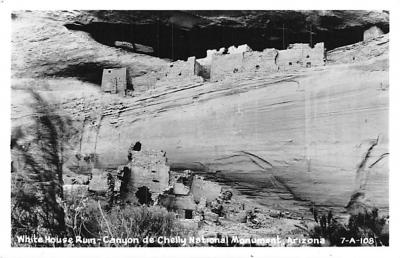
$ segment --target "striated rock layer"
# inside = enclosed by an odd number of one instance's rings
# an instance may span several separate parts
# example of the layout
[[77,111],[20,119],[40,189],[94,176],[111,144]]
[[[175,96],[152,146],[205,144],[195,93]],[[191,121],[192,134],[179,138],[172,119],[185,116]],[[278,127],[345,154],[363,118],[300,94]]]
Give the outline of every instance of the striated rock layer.
[[318,205],[345,206],[355,191],[365,192],[367,198],[380,208],[388,208],[388,59],[381,57],[362,63],[329,66],[290,74],[282,74],[252,78],[236,78],[217,83],[195,84],[173,89],[163,88],[144,97],[124,100],[123,107],[104,112],[99,126],[85,131],[80,145],[83,152],[98,154],[98,167],[114,167],[125,162],[126,150],[132,142],[139,140],[146,146],[162,149],[168,153],[169,163],[176,167],[189,168],[216,173],[216,177],[228,179],[246,187],[248,195],[256,195],[260,192],[273,191],[286,195],[290,199],[311,201]]

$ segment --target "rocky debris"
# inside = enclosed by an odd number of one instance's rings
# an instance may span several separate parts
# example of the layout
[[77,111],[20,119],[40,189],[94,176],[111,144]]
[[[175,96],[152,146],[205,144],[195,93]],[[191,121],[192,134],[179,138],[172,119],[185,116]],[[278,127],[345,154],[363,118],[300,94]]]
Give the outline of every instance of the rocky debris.
[[218,215],[218,217],[221,217],[225,216],[224,206],[223,205],[220,199],[215,199],[217,200],[212,201],[210,205],[211,211],[212,212]]
[[[215,213],[216,209],[223,209],[222,205],[218,208],[213,202],[220,202],[219,198],[221,193],[221,186],[213,182],[207,181],[203,177],[196,175],[191,170],[185,170],[181,172],[171,171],[170,178],[170,189],[166,190],[159,198],[159,204],[177,212],[181,218],[190,219],[201,221],[205,220],[209,213]],[[223,215],[221,211],[218,216]]]
[[233,195],[232,191],[228,190],[226,190],[222,192],[221,195],[222,200],[226,201],[224,202],[230,201]]

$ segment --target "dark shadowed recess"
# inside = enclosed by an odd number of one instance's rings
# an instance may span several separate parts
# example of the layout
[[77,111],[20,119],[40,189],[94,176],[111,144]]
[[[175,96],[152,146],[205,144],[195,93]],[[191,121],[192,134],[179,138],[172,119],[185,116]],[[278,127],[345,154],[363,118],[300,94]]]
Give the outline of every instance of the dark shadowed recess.
[[[108,63],[94,62],[88,62],[84,63],[70,64],[65,68],[54,73],[48,73],[45,75],[50,76],[63,77],[65,78],[70,77],[74,77],[82,81],[89,82],[94,84],[101,85],[103,69],[116,68],[122,68],[119,64]],[[127,86],[130,90],[132,87],[130,80],[127,80],[128,85]],[[129,77],[129,69],[127,72]]]
[[152,198],[152,195],[150,191],[146,186],[142,186],[141,188],[140,186],[135,194],[137,198],[139,203],[141,204],[150,205],[154,202]]
[[[115,42],[119,41],[147,46],[153,49],[152,53],[145,52],[155,57],[184,60],[191,56],[199,58],[205,57],[207,49],[217,49],[234,45],[248,44],[254,50],[260,51],[266,48],[286,49],[290,43],[310,43],[325,42],[325,46],[328,50],[338,47],[355,43],[363,40],[363,31],[374,25],[379,26],[386,34],[389,30],[389,25],[384,23],[380,24],[366,24],[341,28],[343,20],[335,16],[320,16],[317,24],[310,23],[303,14],[296,13],[276,18],[262,21],[257,25],[248,24],[240,26],[234,22],[241,17],[235,17],[235,12],[231,11],[232,24],[225,22],[203,26],[190,18],[173,15],[166,21],[163,17],[168,16],[168,12],[160,12],[159,18],[153,18],[149,12],[149,17],[143,24],[136,21],[130,23],[125,21],[116,23],[110,21],[104,22],[92,22],[87,24],[75,23],[65,25],[68,29],[88,32],[98,42],[108,46],[115,46]],[[130,51],[141,52],[137,48]],[[192,13],[200,13],[203,11],[192,11]]]

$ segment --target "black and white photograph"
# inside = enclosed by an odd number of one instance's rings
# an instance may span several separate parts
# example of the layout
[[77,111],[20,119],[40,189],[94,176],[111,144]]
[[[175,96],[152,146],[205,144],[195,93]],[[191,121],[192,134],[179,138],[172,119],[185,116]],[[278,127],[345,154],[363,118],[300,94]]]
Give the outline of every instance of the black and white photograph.
[[105,247],[123,248],[224,247],[244,248],[293,247],[392,247],[389,202],[389,92],[389,68],[390,10],[311,10],[270,10],[266,7],[259,10],[214,10],[210,7],[202,10],[141,10],[71,9],[45,10],[23,9],[11,11],[11,85],[2,85],[10,88],[10,163],[6,164],[10,178],[10,213],[5,216],[11,223],[10,243],[12,248],[37,247],[82,248]]

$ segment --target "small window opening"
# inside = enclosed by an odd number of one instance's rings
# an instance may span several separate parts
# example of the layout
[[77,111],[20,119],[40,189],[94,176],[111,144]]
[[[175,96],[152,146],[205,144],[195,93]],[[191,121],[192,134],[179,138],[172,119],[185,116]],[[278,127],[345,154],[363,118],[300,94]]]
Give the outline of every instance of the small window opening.
[[141,151],[141,145],[142,145],[138,140],[133,147],[133,150],[136,151]]
[[234,68],[233,71],[233,73],[237,73],[238,72],[238,68]]
[[192,219],[193,217],[193,210],[185,210],[185,219]]
[[261,66],[257,65],[254,67],[258,70],[260,67]]
[[150,193],[150,189],[145,186],[141,186],[143,187],[138,188],[138,190],[135,195],[136,195],[137,198],[139,203],[141,204],[150,205],[153,203],[151,191]]
[[292,62],[287,63],[289,64],[290,67],[292,64]]
[[307,62],[306,65],[307,68],[310,68],[311,66],[311,62]]

